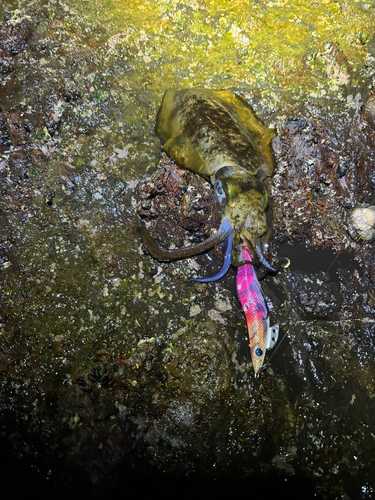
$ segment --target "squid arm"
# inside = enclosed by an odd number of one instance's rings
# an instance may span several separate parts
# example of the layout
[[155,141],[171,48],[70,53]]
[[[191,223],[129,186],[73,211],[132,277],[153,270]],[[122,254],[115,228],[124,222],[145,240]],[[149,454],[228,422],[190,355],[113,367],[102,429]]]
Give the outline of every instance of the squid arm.
[[[201,278],[191,278],[190,281],[194,281],[204,283],[216,281],[222,278],[228,271],[231,265],[231,256],[232,246],[233,232],[231,231],[228,237],[223,243],[223,248],[224,262],[222,268],[215,274],[207,277]],[[259,246],[257,244],[256,248],[260,262],[270,271],[277,272],[277,269],[274,269],[267,261],[262,254]],[[244,260],[246,261],[240,260],[238,267],[245,265],[253,265],[252,261]]]
[[224,263],[220,271],[213,275],[203,278],[191,278],[190,281],[194,281],[204,283],[209,282],[216,281],[223,277],[227,272],[229,270],[231,263],[232,238],[232,230],[224,241],[223,246]]
[[257,244],[256,246],[256,251],[257,251],[260,262],[268,269],[273,272],[277,272],[278,268],[276,268],[276,269],[271,266],[264,257],[260,248]]
[[228,237],[232,230],[230,223],[228,219],[224,219],[216,233],[204,241],[195,245],[191,245],[187,247],[166,250],[159,247],[152,238],[149,232],[143,223],[139,224],[137,229],[141,236],[143,244],[152,257],[160,261],[165,261],[188,258],[203,252],[221,243]]

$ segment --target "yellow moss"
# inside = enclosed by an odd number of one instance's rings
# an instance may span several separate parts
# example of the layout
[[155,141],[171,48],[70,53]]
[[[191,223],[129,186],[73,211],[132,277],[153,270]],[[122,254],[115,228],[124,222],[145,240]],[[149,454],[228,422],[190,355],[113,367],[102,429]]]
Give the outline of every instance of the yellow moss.
[[[311,92],[324,84],[327,91],[335,91],[348,83],[350,78],[339,77],[331,71],[337,63],[333,56],[317,65],[308,63],[312,56],[321,57],[325,52],[325,44],[332,43],[337,45],[353,70],[363,69],[367,54],[365,43],[371,35],[375,16],[373,8],[360,8],[359,4],[353,1],[340,2],[328,0],[312,3],[307,0],[278,0],[274,1],[224,0],[152,0],[140,2],[133,0],[99,0],[84,4],[85,13],[96,23],[100,22],[112,37],[111,42],[116,48],[124,44],[136,57],[135,68],[138,75],[133,84],[138,85],[147,72],[147,86],[161,92],[170,86],[212,86],[212,80],[219,87],[228,86],[228,76],[237,82],[273,85]],[[80,9],[78,2],[70,0],[74,8]],[[341,69],[339,75],[346,74]]]

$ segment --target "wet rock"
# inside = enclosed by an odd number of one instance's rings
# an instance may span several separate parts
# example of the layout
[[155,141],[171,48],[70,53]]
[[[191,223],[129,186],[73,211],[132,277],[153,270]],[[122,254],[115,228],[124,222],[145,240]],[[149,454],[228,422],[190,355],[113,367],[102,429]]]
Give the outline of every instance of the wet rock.
[[[4,53],[9,55],[14,56],[18,54],[26,49],[30,40],[32,36],[32,30],[30,22],[25,19],[23,19],[19,22],[11,25],[4,31],[0,33],[0,49]],[[12,18],[8,19],[8,23],[10,22]]]
[[13,67],[12,65],[9,56],[8,58],[4,52],[5,51],[0,50],[0,74],[5,75],[13,71]]
[[346,172],[346,168],[342,165],[339,165],[336,170],[336,174],[339,179],[345,176]]
[[175,391],[181,391],[195,400],[216,400],[222,398],[225,393],[229,388],[231,376],[231,364],[224,347],[214,336],[207,331],[204,336],[200,335],[182,334],[172,342],[172,347],[169,346],[162,354],[163,365],[166,367],[167,371],[166,387]]
[[362,121],[364,122],[375,131],[375,93],[371,94],[364,108],[362,117]]
[[201,241],[211,234],[212,229],[218,227],[220,220],[220,211],[210,184],[197,175],[189,171],[176,167],[172,161],[163,156],[158,169],[150,178],[143,181],[140,191],[141,200],[138,205],[138,213],[146,222],[152,222],[152,236],[159,244],[167,246],[172,243],[180,247],[185,243],[195,243]]
[[375,167],[375,130],[374,123],[375,93],[372,91],[362,111],[362,107],[356,110],[350,130],[347,138],[343,145],[343,152],[345,156],[346,168],[345,183],[350,194],[352,206],[362,203],[370,203],[374,197],[374,190],[373,175]]
[[375,239],[375,206],[367,205],[364,204],[354,208],[348,212],[347,220],[349,235],[356,241],[364,243],[372,243]]
[[[6,124],[7,128],[7,134],[4,134],[3,142],[7,143],[7,135],[8,135],[10,141],[13,146],[23,146],[29,143],[29,135],[31,130],[30,125],[21,115],[21,113],[17,112],[2,112],[0,115],[0,123]],[[4,124],[3,127],[4,130]]]
[[302,117],[285,120],[279,127],[278,134],[272,143],[278,165],[273,179],[269,181],[271,195],[273,199],[272,203],[275,239],[281,242],[286,241],[303,241],[308,244],[321,247],[334,245],[341,247],[346,233],[344,225],[345,215],[344,205],[345,193],[336,173],[338,166],[338,153],[331,147],[327,132],[322,125]]
[[75,106],[82,98],[82,91],[79,89],[74,81],[66,79],[63,79],[59,84],[57,89],[57,93],[61,96],[66,103],[70,104]]
[[7,121],[7,115],[4,113],[0,113],[0,148],[8,149],[11,144],[12,144],[9,132]]
[[307,319],[326,319],[328,320],[337,319],[343,301],[338,283],[327,281],[327,277],[324,273],[308,274],[302,274],[295,272],[291,281],[293,282],[293,289],[292,293],[300,311],[301,317]]
[[32,163],[30,152],[21,150],[12,152],[10,156],[9,161],[9,167],[12,179],[16,180],[20,180],[25,178],[28,170]]
[[95,418],[95,419],[100,421],[105,420],[112,416],[117,414],[118,412],[119,411],[115,401],[111,400],[107,400],[100,404],[96,411]]
[[211,186],[200,177],[195,175],[194,175],[190,181],[184,194],[180,202],[180,218],[182,226],[188,231],[193,232],[201,230],[203,232],[208,230],[206,226],[210,226],[209,216],[213,216],[212,211],[216,204],[214,199],[213,201]]
[[[34,149],[16,149],[9,154],[7,165],[8,169],[3,174],[7,174],[8,180],[14,182],[14,186],[19,185],[29,186],[24,181],[43,171],[45,164],[46,158],[41,151]],[[24,203],[29,205],[36,201],[34,198],[34,201],[24,199]],[[2,178],[4,182],[3,187],[7,187],[6,179]]]

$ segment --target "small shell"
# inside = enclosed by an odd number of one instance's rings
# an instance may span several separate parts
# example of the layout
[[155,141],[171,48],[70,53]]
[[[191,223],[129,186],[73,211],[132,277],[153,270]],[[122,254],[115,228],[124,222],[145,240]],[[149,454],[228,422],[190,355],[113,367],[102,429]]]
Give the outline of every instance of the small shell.
[[290,265],[290,259],[289,259],[286,257],[284,257],[281,263],[281,267],[284,269],[287,269]]
[[372,243],[375,239],[375,206],[373,206],[362,204],[349,211],[347,219],[348,231],[350,235],[355,241],[365,243]]

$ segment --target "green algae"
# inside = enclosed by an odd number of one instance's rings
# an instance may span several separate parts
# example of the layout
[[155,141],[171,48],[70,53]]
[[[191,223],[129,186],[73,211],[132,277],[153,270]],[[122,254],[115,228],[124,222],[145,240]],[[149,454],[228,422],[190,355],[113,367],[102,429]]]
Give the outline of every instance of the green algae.
[[[91,23],[97,23],[99,18],[108,35],[108,58],[125,47],[131,54],[124,57],[125,63],[129,61],[138,85],[145,85],[159,92],[175,86],[212,86],[216,88],[232,85],[250,87],[282,89],[300,93],[313,92],[336,92],[351,81],[355,84],[360,84],[368,57],[365,43],[371,38],[375,12],[373,4],[353,1],[341,2],[327,0],[320,2],[279,0],[274,2],[222,1],[168,1],[164,2],[148,1],[141,3],[113,0],[105,2],[90,2],[82,8],[74,2],[68,2],[69,6],[78,10]],[[142,81],[147,73],[147,81]]]

